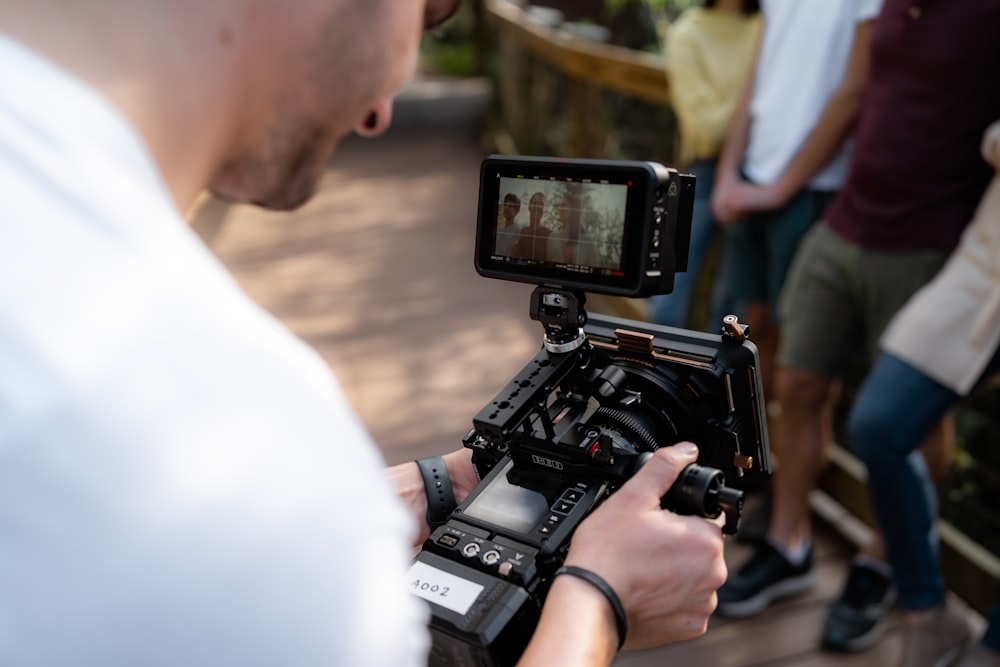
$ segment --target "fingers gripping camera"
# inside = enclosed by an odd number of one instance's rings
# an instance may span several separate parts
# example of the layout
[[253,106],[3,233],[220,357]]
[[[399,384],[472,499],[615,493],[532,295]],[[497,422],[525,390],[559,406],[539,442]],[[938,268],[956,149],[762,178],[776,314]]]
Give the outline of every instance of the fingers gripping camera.
[[[727,317],[719,336],[585,313],[585,290],[634,296],[671,291],[674,271],[685,265],[693,180],[658,164],[602,161],[566,161],[493,157],[483,163],[475,266],[484,275],[536,284],[529,312],[544,328],[543,349],[477,414],[463,444],[470,448],[482,482],[429,538],[410,569],[412,591],[431,603],[432,665],[508,665],[516,663],[532,634],[554,574],[563,563],[574,529],[603,501],[635,473],[656,449],[689,439],[700,447],[698,465],[688,466],[661,501],[663,508],[679,513],[726,518],[726,532],[736,531],[742,504],[741,485],[765,479],[769,473],[769,453],[757,351],[734,316]],[[508,229],[518,218],[514,199],[529,202],[530,218],[521,230]],[[546,216],[544,207],[555,199],[563,209]]]

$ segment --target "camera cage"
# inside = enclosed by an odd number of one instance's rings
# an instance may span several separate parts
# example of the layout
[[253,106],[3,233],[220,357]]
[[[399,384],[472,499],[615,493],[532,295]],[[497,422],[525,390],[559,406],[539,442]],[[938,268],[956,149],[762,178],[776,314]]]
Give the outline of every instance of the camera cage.
[[[757,349],[748,338],[748,328],[733,315],[724,317],[719,336],[649,324],[603,315],[587,316],[583,309],[585,294],[540,286],[531,295],[531,318],[540,321],[544,328],[543,349],[474,417],[472,429],[463,442],[473,450],[478,473],[483,477],[504,455],[521,465],[537,465],[539,457],[559,460],[557,478],[599,476],[618,486],[634,472],[640,455],[664,445],[656,435],[696,441],[700,448],[699,463],[721,470],[727,480],[754,483],[765,480],[770,472],[769,448]],[[633,452],[613,447],[608,438],[580,436],[556,427],[556,420],[589,423],[600,410],[605,415],[600,424],[611,420],[638,449]],[[645,397],[653,396],[668,405],[659,407],[653,421],[665,419],[672,423],[668,433],[636,423],[633,412]],[[552,397],[581,397],[576,410],[563,404],[554,409]],[[553,447],[567,440],[568,447]]]
[[[482,167],[475,266],[483,276],[536,284],[528,312],[545,330],[540,351],[476,416],[463,444],[473,450],[473,462],[482,481],[442,525],[433,531],[410,568],[412,592],[432,603],[430,665],[510,665],[516,662],[535,628],[553,573],[563,561],[574,529],[593,509],[636,472],[658,447],[689,439],[699,445],[699,462],[683,471],[660,504],[678,513],[715,517],[725,513],[725,532],[735,532],[742,508],[743,493],[732,487],[764,481],[770,472],[769,449],[757,350],[736,316],[727,316],[716,335],[632,321],[585,311],[586,291],[615,295],[642,296],[672,291],[674,270],[685,270],[694,179],[653,163],[490,156]],[[606,191],[625,201],[618,239],[607,241],[600,261],[587,264],[520,258],[498,252],[503,182],[550,184],[548,193],[590,187],[591,202]],[[606,258],[619,257],[623,264],[611,267]]]

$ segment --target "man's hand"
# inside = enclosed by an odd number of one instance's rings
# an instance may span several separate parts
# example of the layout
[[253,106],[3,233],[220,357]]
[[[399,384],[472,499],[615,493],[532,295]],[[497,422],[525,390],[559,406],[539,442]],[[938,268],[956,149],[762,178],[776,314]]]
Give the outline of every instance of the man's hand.
[[[420,545],[430,534],[430,528],[426,523],[427,499],[422,476],[415,462],[407,462],[387,469],[387,474],[395,486],[400,497],[413,513],[418,529],[413,546]],[[477,485],[479,480],[471,460],[472,454],[471,450],[464,448],[450,452],[443,456],[447,469],[456,503],[460,505]]]
[[788,194],[778,184],[771,186],[761,186],[743,181],[736,181],[721,189],[717,187],[713,192],[712,199],[712,212],[721,226],[728,226],[750,214],[761,211],[776,210],[785,204],[788,200]]
[[729,193],[739,182],[731,178],[723,180],[717,180],[716,184],[712,191],[710,200],[712,215],[721,226],[728,227],[737,221],[740,217],[738,211],[733,208],[729,201]]
[[740,182],[729,191],[727,199],[728,206],[741,217],[760,211],[776,210],[785,204],[788,199],[788,195],[782,191],[779,185],[767,186],[761,186],[746,182]]
[[443,456],[447,466],[457,504],[461,504],[480,482],[472,461],[472,450],[467,448],[461,448]]
[[574,535],[566,563],[590,570],[605,579],[619,596],[626,610],[629,626],[626,648],[647,648],[699,636],[706,631],[708,619],[716,607],[716,590],[725,582],[727,571],[723,558],[723,538],[718,524],[699,517],[681,516],[660,509],[660,500],[684,468],[696,461],[697,449],[692,443],[682,443],[657,451],[641,470],[580,524]]

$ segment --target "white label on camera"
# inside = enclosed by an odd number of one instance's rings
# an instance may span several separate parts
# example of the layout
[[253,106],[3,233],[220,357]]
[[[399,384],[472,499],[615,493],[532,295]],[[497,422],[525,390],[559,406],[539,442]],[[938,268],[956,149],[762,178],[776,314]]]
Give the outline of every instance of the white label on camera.
[[411,592],[424,599],[460,614],[464,615],[475,601],[484,587],[421,562],[414,562],[409,570],[409,585]]

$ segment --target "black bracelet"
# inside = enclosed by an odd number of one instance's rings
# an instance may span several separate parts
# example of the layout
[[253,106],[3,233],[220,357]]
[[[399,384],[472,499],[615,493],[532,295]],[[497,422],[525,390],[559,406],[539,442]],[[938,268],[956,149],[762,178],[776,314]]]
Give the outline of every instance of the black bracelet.
[[453,491],[451,481],[443,457],[439,456],[416,459],[423,481],[428,504],[426,518],[432,529],[444,524],[451,513],[457,506]]
[[563,574],[568,574],[582,579],[588,582],[598,589],[607,599],[611,606],[614,614],[619,637],[618,649],[621,649],[625,642],[628,629],[627,618],[624,608],[618,596],[607,582],[597,574],[585,569],[573,566],[563,566],[555,571],[553,578]]

